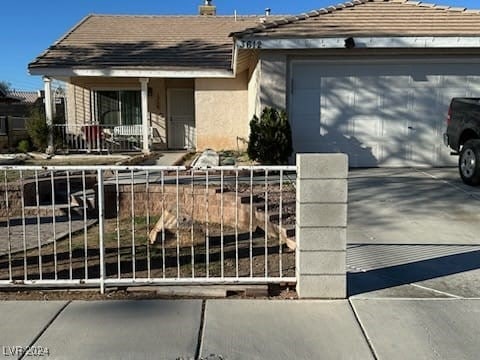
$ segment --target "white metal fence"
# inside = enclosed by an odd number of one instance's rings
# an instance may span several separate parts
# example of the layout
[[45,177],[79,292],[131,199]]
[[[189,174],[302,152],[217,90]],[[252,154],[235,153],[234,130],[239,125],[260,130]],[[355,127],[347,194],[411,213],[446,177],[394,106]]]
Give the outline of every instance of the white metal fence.
[[[55,148],[69,151],[106,153],[130,151],[137,151],[142,149],[143,135],[142,125],[125,125],[87,124],[83,125],[67,124],[57,124],[54,128]],[[149,142],[153,144],[156,143],[161,144],[162,140],[157,130],[153,128],[149,128]]]
[[205,169],[187,169],[183,167],[121,167],[117,166],[87,167],[10,167],[2,166],[0,172],[0,286],[60,286],[64,287],[99,286],[102,292],[109,286],[145,284],[295,283],[295,253],[294,249],[295,209],[295,167],[221,167]]

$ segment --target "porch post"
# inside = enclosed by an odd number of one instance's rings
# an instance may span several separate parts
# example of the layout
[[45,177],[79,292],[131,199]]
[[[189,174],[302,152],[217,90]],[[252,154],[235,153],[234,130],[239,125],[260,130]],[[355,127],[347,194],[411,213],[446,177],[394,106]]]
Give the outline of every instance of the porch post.
[[150,151],[149,140],[149,133],[148,108],[148,86],[149,78],[140,78],[141,88],[141,98],[142,120],[142,124],[143,146],[143,153],[147,155]]
[[42,78],[44,82],[45,101],[45,105],[46,123],[49,130],[48,141],[48,145],[46,151],[47,154],[53,154],[54,150],[53,145],[53,131],[52,127],[53,123],[53,104],[52,99],[51,82],[51,78],[46,76]]

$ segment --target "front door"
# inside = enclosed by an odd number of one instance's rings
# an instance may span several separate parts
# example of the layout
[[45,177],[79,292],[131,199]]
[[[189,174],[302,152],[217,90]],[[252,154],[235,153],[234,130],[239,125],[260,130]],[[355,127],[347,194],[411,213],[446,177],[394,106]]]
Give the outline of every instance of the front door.
[[196,136],[195,125],[195,116],[194,93],[193,89],[168,89],[168,147],[174,149],[191,149],[195,148],[195,140]]

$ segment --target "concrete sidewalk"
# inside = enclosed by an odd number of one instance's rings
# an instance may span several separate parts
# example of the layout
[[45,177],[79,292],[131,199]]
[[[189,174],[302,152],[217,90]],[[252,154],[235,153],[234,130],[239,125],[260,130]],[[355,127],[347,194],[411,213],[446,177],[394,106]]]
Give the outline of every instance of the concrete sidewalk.
[[18,301],[0,302],[0,358],[16,358],[21,349],[30,346],[31,354],[43,354],[49,359],[352,359],[477,359],[480,351],[480,299],[386,299],[355,299],[334,301],[304,300],[292,301],[270,300],[180,300],[37,302]]

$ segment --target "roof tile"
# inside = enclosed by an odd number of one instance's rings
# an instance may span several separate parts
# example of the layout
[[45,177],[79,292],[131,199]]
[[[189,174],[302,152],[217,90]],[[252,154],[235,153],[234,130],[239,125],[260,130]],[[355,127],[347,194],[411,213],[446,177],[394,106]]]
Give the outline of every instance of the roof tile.
[[62,68],[128,67],[135,66],[151,67],[156,69],[165,67],[183,69],[205,68],[220,69],[231,69],[233,41],[229,37],[229,33],[258,26],[260,18],[252,16],[237,16],[237,22],[233,16],[129,16],[107,15],[91,15],[83,20],[30,64],[29,68],[55,67]]
[[[349,8],[345,5],[330,6],[325,9],[319,9],[320,16],[313,20],[311,16],[303,20],[291,21],[281,24],[277,20],[277,26],[256,34],[261,37],[281,38],[304,37],[311,38],[345,36],[458,36],[478,36],[480,32],[480,17],[478,12],[467,11],[463,8],[456,8],[444,7],[433,4],[407,0],[352,0],[353,6]],[[240,37],[244,34],[240,32],[232,35]]]
[[300,37],[310,38],[344,36],[478,36],[480,32],[480,11],[466,10],[462,8],[453,8],[415,1],[403,0],[351,0],[342,4],[314,10],[297,16],[281,17],[268,17],[262,24],[259,17],[238,17],[236,22],[234,17],[176,16],[123,16],[89,15],[30,64],[28,68],[61,67],[59,68],[137,67],[161,69],[196,69],[200,68],[231,69],[233,40],[228,35],[239,37],[254,35],[260,37],[285,38]]

